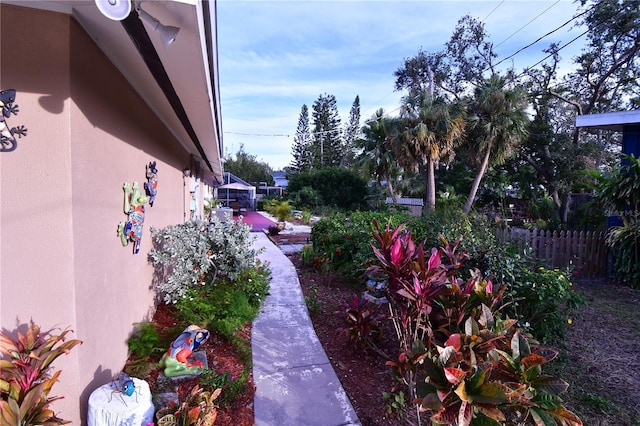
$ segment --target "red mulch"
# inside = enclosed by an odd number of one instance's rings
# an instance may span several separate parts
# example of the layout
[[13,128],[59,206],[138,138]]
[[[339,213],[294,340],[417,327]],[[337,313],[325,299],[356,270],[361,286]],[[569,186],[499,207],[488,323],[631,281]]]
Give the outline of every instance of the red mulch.
[[[216,332],[210,330],[210,337],[203,347],[207,355],[209,367],[219,374],[226,373],[233,377],[241,376],[245,368],[245,361],[237,355],[234,347]],[[254,413],[253,404],[255,389],[252,374],[249,374],[247,390],[229,406],[219,408],[215,424],[221,426],[254,426]],[[157,309],[153,319],[159,330],[168,330],[175,329],[177,322],[175,316],[175,308],[160,303]],[[198,378],[182,383],[178,389],[178,393],[182,400],[198,382]],[[156,369],[145,379],[153,392],[160,369]],[[251,324],[247,324],[238,334],[245,340],[250,342]]]

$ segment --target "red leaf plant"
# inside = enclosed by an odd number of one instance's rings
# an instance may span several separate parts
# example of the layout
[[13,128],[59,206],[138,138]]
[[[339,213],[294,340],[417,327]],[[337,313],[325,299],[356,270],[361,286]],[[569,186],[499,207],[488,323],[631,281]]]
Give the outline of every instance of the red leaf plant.
[[451,244],[441,236],[441,248],[424,249],[424,244],[416,244],[410,232],[402,225],[392,230],[389,222],[383,230],[375,220],[372,227],[374,242],[372,246],[376,261],[365,273],[370,276],[386,277],[388,306],[399,344],[397,360],[387,362],[394,372],[397,380],[394,392],[401,386],[408,389],[415,411],[416,424],[421,424],[421,416],[427,415],[431,423],[460,426],[533,424],[537,426],[581,426],[582,422],[576,415],[564,408],[559,394],[568,389],[565,381],[542,373],[542,365],[552,360],[557,353],[540,347],[533,339],[515,328],[516,320],[502,317],[500,311],[506,306],[502,299],[506,287],[488,281],[477,269],[465,272],[466,252],[460,249],[461,238]]

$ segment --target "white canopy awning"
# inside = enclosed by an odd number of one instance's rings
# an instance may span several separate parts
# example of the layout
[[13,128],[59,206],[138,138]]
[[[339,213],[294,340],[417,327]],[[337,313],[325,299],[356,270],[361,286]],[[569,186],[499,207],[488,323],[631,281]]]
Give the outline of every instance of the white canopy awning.
[[236,182],[232,183],[231,183],[219,186],[218,189],[225,189],[238,190],[253,191],[255,194],[256,188],[253,186],[249,186],[239,183],[234,183]]

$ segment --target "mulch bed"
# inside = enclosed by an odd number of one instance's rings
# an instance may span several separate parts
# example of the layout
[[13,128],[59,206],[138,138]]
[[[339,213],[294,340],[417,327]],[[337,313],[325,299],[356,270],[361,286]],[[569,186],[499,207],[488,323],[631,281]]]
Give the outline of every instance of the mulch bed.
[[[247,363],[236,352],[235,348],[218,333],[210,330],[210,338],[202,347],[206,354],[209,367],[218,374],[228,373],[232,377],[239,377],[245,369]],[[215,424],[221,426],[254,426],[254,414],[253,403],[255,391],[255,387],[252,374],[249,374],[247,387],[244,393],[228,406],[220,407]],[[157,308],[153,320],[160,330],[175,330],[177,323],[174,308],[161,303]],[[181,383],[178,387],[178,392],[181,401],[198,382],[198,377]],[[158,376],[161,369],[155,369],[146,379],[153,393],[158,387]],[[246,324],[244,328],[238,332],[238,336],[250,344],[251,324]]]
[[309,233],[278,233],[280,234],[273,235],[267,234],[270,240],[275,244],[279,246],[283,245],[294,244],[310,244],[310,237]]
[[[387,405],[382,396],[384,392],[389,392],[394,384],[390,368],[385,365],[386,361],[394,357],[397,347],[395,336],[389,321],[384,321],[383,338],[375,344],[379,350],[367,349],[358,349],[348,342],[347,337],[338,333],[337,329],[345,324],[343,319],[335,313],[344,310],[344,303],[349,300],[356,294],[360,294],[365,288],[357,288],[336,274],[320,273],[311,267],[302,263],[298,253],[289,256],[296,267],[304,296],[306,300],[317,301],[318,309],[310,309],[311,318],[317,335],[363,426],[375,425],[388,426],[397,425],[402,421],[395,417],[398,413],[393,411],[387,411]],[[381,307],[383,313],[385,308]]]

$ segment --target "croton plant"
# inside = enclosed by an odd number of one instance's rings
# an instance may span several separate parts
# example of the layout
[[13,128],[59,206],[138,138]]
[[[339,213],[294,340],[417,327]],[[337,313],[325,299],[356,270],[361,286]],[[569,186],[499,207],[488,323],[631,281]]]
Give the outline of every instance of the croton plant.
[[460,239],[452,244],[441,237],[442,247],[429,250],[414,241],[411,234],[402,226],[390,230],[390,224],[383,228],[374,220],[373,228],[375,263],[367,269],[367,274],[388,277],[387,297],[399,343],[399,352],[396,360],[387,362],[394,371],[397,381],[394,391],[401,387],[407,387],[415,408],[418,425],[422,416],[428,416],[432,424],[467,426],[512,425],[530,424],[540,426],[578,426],[583,424],[576,415],[565,408],[559,395],[568,388],[568,384],[561,379],[542,373],[542,366],[553,359],[558,353],[541,347],[537,342],[516,327],[516,320],[502,317],[504,286],[494,284],[479,272],[465,267],[468,256],[460,247]]

